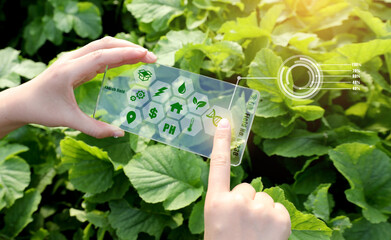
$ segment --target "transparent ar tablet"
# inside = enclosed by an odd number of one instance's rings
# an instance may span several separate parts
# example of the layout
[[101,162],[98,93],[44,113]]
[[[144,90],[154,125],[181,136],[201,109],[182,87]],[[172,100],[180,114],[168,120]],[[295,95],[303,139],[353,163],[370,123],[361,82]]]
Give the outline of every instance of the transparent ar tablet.
[[118,74],[111,74],[106,71],[104,78],[94,114],[95,118],[119,127],[125,131],[149,138],[162,143],[201,155],[209,158],[212,151],[214,133],[219,122],[222,118],[226,118],[230,121],[232,130],[231,155],[231,165],[240,165],[259,99],[259,93],[254,90],[190,72],[157,64],[145,64]]

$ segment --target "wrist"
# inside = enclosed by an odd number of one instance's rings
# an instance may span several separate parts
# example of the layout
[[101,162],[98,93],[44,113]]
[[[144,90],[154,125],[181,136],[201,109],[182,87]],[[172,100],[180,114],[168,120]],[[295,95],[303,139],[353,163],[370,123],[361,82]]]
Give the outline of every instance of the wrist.
[[23,126],[27,124],[21,116],[24,111],[22,108],[24,107],[23,95],[21,92],[21,86],[10,88],[0,92],[0,139],[12,131]]

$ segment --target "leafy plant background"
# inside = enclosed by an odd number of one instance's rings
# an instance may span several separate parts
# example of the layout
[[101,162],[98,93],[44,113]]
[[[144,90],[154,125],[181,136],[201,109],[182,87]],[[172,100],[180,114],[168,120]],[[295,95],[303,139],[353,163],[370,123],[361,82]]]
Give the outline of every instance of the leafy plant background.
[[[320,63],[361,63],[361,91],[322,91],[312,100],[300,101],[287,99],[279,90],[274,80],[240,82],[262,93],[243,164],[232,169],[231,180],[232,187],[244,181],[249,182],[259,191],[264,190],[289,210],[292,222],[292,239],[375,240],[391,239],[391,127],[390,80],[391,62],[391,0],[185,0],[92,0],[88,1],[62,0],[0,1],[0,45],[0,89],[19,85],[40,73],[59,53],[77,48],[95,39],[108,35],[128,40],[152,49],[158,55],[160,63],[233,82],[237,76],[275,77],[284,59],[299,54],[310,56]],[[70,129],[30,125],[13,132],[0,142],[0,239],[202,239],[204,198],[207,187],[208,164],[206,159],[131,134],[119,139],[95,139]],[[75,90],[81,109],[91,114],[100,84],[98,77]],[[345,83],[336,83],[334,87],[353,87]],[[324,68],[325,74],[331,74],[328,68]]]

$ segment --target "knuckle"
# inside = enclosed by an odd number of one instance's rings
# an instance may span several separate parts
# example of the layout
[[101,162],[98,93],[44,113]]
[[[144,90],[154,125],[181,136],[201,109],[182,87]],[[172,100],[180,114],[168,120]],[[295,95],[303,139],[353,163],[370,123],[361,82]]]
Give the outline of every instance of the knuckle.
[[228,164],[229,164],[229,158],[226,154],[220,153],[212,153],[210,165],[213,166],[224,166]]
[[221,131],[217,130],[215,133],[215,139],[222,140],[228,140],[229,136],[228,135],[225,131]]
[[106,36],[100,39],[101,43],[105,44],[103,45],[111,43],[114,39],[114,38],[110,36]]
[[100,60],[102,57],[103,53],[103,49],[101,49],[94,51],[93,53],[92,51],[92,56],[94,59],[95,60]]
[[241,206],[245,204],[246,203],[246,199],[243,195],[239,194],[234,194],[233,197],[234,203],[239,206]]

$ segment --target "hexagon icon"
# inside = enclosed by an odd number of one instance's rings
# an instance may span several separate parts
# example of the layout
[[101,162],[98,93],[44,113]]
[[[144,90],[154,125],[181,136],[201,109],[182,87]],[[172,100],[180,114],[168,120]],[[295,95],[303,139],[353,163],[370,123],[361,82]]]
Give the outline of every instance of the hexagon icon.
[[148,104],[142,109],[144,118],[147,121],[155,124],[161,121],[165,116],[163,105],[155,102],[151,102]]
[[181,131],[180,127],[179,122],[173,119],[167,118],[166,118],[158,125],[159,135],[163,138],[171,140],[175,138],[179,135]]
[[160,81],[156,81],[149,89],[152,101],[163,103],[164,103],[170,98],[171,94],[171,85],[167,83]]
[[127,97],[128,103],[132,106],[138,107],[142,107],[145,103],[149,101],[149,96],[148,92],[146,88],[141,86],[135,85],[134,87],[130,89],[127,93]]
[[134,78],[136,82],[137,83],[145,86],[149,86],[156,78],[154,68],[148,65],[142,65],[134,71]]
[[191,95],[194,91],[192,80],[183,76],[179,76],[177,79],[172,82],[172,90],[175,96],[181,97],[182,98],[186,98]]
[[187,111],[186,101],[180,98],[174,97],[173,96],[165,105],[165,109],[167,116],[174,118],[179,120],[180,119],[187,114],[188,110]]
[[194,136],[199,133],[202,129],[201,117],[200,119],[200,117],[193,114],[187,114],[180,122],[182,130],[182,133],[192,136]]
[[202,115],[209,107],[208,97],[206,95],[196,92],[188,98],[187,102],[188,104],[188,111],[194,113],[198,115]]
[[120,114],[122,125],[129,128],[134,128],[138,126],[142,121],[142,117],[141,112],[137,109],[133,107],[128,107],[124,109]]
[[219,122],[222,118],[227,118],[230,122],[233,125],[231,112],[229,110],[216,105],[213,106],[206,111],[202,117],[202,120],[204,128],[205,133],[206,133],[213,136],[215,132]]

